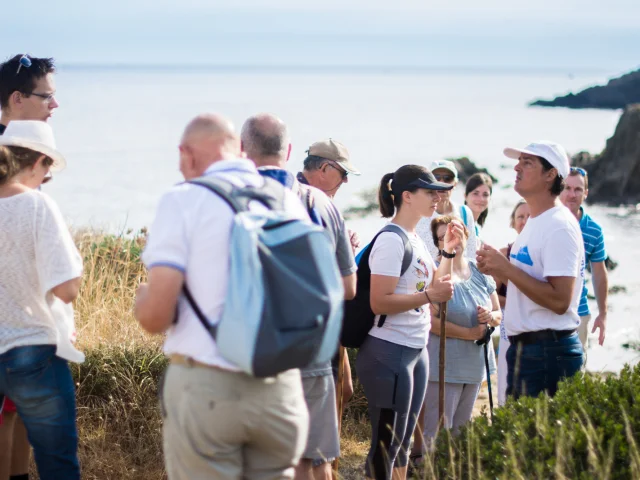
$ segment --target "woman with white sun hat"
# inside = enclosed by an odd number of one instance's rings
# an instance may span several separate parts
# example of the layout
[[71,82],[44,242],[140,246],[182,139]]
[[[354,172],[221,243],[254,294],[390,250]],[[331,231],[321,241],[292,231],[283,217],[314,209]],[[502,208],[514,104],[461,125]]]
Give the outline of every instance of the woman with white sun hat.
[[0,395],[12,398],[26,427],[41,479],[80,479],[77,452],[78,438],[76,426],[75,393],[68,361],[82,362],[85,356],[73,346],[75,335],[71,303],[78,295],[82,270],[82,260],[58,208],[51,198],[38,190],[41,184],[51,178],[50,173],[62,170],[66,164],[64,156],[57,150],[50,126],[40,121],[11,121],[0,139],[0,285]]

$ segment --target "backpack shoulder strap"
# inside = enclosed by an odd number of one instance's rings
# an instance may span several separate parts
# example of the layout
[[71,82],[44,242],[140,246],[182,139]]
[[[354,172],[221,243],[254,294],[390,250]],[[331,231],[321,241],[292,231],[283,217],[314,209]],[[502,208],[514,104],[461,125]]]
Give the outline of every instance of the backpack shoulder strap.
[[469,226],[468,224],[467,209],[465,205],[461,205],[460,207],[460,211],[461,215],[464,225],[468,227]]
[[404,246],[404,254],[401,269],[401,276],[407,271],[411,264],[413,259],[413,248],[409,239],[405,232],[399,227],[394,224],[390,223],[380,230],[378,234],[385,232],[391,232],[395,233],[400,236],[403,242]]
[[261,203],[271,210],[284,210],[285,202],[285,191],[283,186],[275,180],[263,176],[263,185],[260,187],[247,186],[243,187],[239,187],[220,177],[214,176],[206,176],[191,180],[185,183],[203,186],[222,198],[232,209],[236,213],[247,211],[249,203],[254,200]]
[[[413,259],[413,248],[409,239],[405,232],[399,227],[390,223],[381,229],[376,235],[370,244],[370,248],[372,248],[375,241],[379,235],[385,232],[393,232],[400,236],[404,245],[404,252],[401,270],[401,276],[407,271],[410,266]],[[378,327],[381,328],[385,322],[387,317],[386,313],[379,316]],[[367,265],[368,263],[368,255],[367,257]]]
[[202,186],[214,193],[224,200],[231,208],[236,213],[244,210],[242,205],[237,201],[233,191],[238,188],[230,182],[219,177],[211,176],[205,176],[190,180],[184,183]]

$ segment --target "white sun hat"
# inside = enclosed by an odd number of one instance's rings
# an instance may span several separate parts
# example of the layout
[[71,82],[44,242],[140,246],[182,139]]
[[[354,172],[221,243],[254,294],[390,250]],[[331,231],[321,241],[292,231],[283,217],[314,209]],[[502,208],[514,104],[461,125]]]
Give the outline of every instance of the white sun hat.
[[57,172],[63,170],[66,166],[66,162],[64,157],[56,148],[53,132],[50,126],[46,123],[42,121],[24,120],[15,120],[9,122],[5,130],[4,135],[0,135],[0,145],[20,147],[26,148],[43,154],[54,160],[50,171]]
[[520,154],[527,154],[540,157],[545,159],[557,170],[560,177],[565,178],[569,175],[570,169],[570,164],[568,156],[564,148],[558,143],[547,141],[538,141],[530,144],[522,149],[516,148],[504,148],[504,155],[509,158],[515,159],[519,159]]

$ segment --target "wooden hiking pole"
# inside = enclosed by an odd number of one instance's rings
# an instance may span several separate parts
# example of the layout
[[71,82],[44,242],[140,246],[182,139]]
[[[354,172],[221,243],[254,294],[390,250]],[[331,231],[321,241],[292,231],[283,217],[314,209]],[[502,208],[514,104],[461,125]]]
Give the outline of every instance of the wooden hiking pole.
[[440,303],[440,340],[439,363],[439,414],[438,431],[444,426],[445,403],[445,375],[446,343],[446,328],[447,306],[447,302]]
[[[338,373],[336,393],[338,422],[338,433],[340,439],[341,433],[341,428],[343,412],[343,390],[344,374],[345,362],[346,348],[342,346],[339,346],[339,352]],[[337,458],[332,462],[333,478],[338,479],[339,458]]]

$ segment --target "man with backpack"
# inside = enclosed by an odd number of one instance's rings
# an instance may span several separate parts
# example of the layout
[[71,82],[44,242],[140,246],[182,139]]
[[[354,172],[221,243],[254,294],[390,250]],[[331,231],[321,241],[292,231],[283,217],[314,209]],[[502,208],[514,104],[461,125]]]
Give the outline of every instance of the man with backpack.
[[[242,150],[256,165],[262,175],[277,180],[298,195],[313,221],[323,226],[331,242],[345,291],[344,298],[349,300],[355,296],[356,278],[356,266],[348,232],[343,217],[328,197],[320,190],[297,181],[294,175],[285,169],[291,149],[287,128],[283,121],[274,115],[263,113],[252,116],[246,120],[242,128],[241,137]],[[328,480],[332,479],[331,462],[339,456],[339,439],[336,408],[335,392],[330,361],[322,364],[315,364],[301,370],[302,381],[310,417],[310,428],[306,448],[295,474],[296,480]]]
[[[255,305],[278,308],[272,301],[275,290],[261,278],[237,278],[235,269],[256,264],[257,250],[242,250],[237,234],[256,217],[268,222],[270,217],[287,220],[271,224],[275,228],[285,226],[291,229],[308,228],[307,212],[293,193],[261,177],[252,162],[241,158],[240,142],[230,122],[219,115],[199,115],[187,125],[180,144],[180,169],[187,182],[173,187],[161,199],[142,259],[148,269],[148,283],[140,285],[136,299],[135,314],[142,327],[150,333],[167,333],[163,351],[170,357],[170,364],[160,387],[166,469],[170,480],[199,478],[236,479],[291,478],[307,440],[308,418],[299,370],[294,368],[270,375],[270,369],[281,357],[248,365],[241,361],[246,353],[251,326],[243,320],[253,315]],[[193,184],[194,179],[232,186],[229,196],[215,195],[201,184]],[[241,199],[234,192],[253,194],[256,199],[250,209],[253,217],[240,214],[237,207]],[[258,345],[267,334],[267,346],[276,344],[282,331],[267,330],[253,333]],[[281,197],[280,210],[267,208],[272,198],[269,194]],[[326,242],[323,231],[319,230],[316,237],[304,237],[309,243]],[[246,254],[246,265],[238,264],[236,253]],[[271,267],[260,257],[260,268],[267,272]],[[243,328],[241,335],[233,328]],[[287,305],[282,305],[285,318]]]

